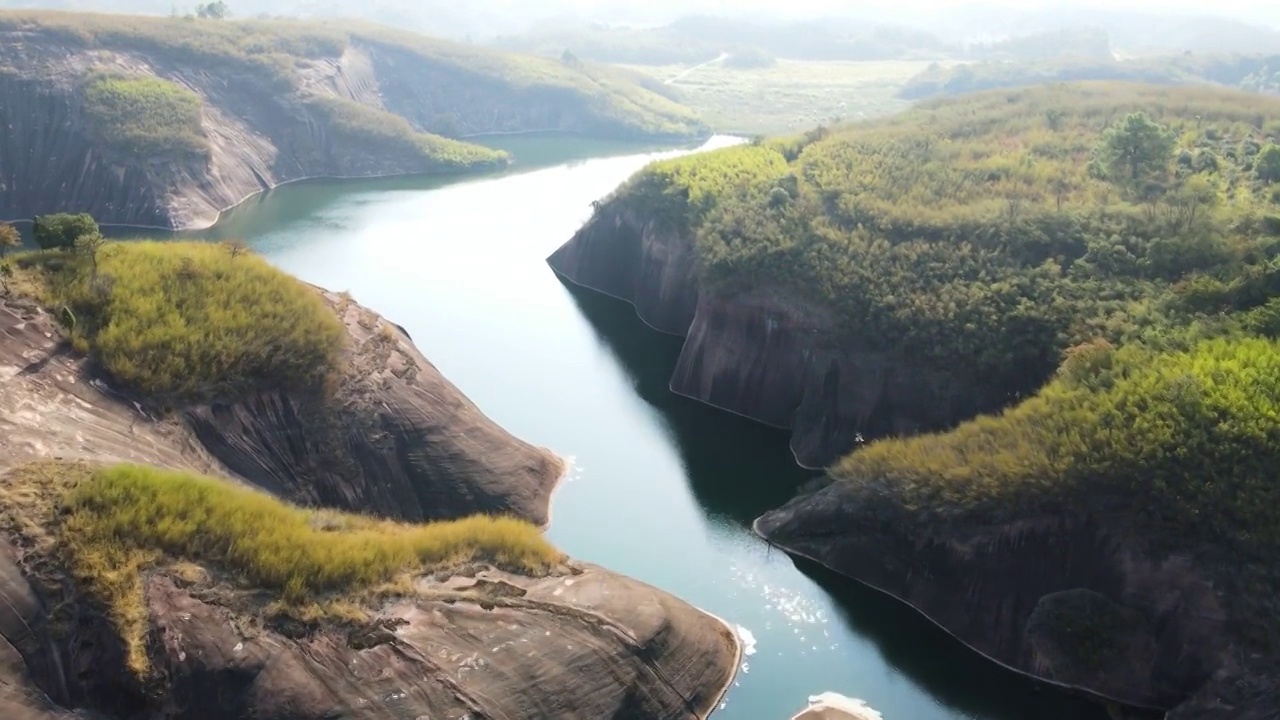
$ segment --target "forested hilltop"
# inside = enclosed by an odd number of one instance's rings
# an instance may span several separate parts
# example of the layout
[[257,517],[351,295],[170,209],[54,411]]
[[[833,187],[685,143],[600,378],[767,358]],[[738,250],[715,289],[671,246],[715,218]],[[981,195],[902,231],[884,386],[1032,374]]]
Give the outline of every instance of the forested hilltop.
[[13,179],[0,187],[0,218],[11,219],[58,211],[91,211],[103,222],[183,228],[209,225],[221,210],[258,191],[301,177],[453,173],[500,167],[509,159],[502,153],[460,140],[484,134],[552,131],[621,139],[693,139],[709,131],[690,111],[615,70],[582,63],[530,57],[429,38],[371,24],[225,20],[17,11],[0,13],[0,125],[9,129],[0,148],[0,176]]
[[1033,390],[1046,380],[1068,347],[1097,338],[1171,345],[1194,335],[1277,331],[1280,285],[1280,190],[1279,101],[1209,88],[1163,88],[1122,84],[1084,84],[985,94],[926,104],[893,118],[656,163],[631,180],[617,196],[694,235],[701,278],[709,291],[729,295],[764,286],[783,289],[840,314],[843,329],[866,346],[921,359],[962,376],[1000,377],[1008,395]]
[[[897,385],[929,384],[919,402],[945,408],[932,429],[962,423],[947,433],[846,444],[826,483],[759,521],[758,530],[771,540],[904,598],[976,648],[1014,668],[1135,704],[1195,711],[1224,701],[1240,708],[1275,707],[1280,578],[1280,487],[1272,481],[1280,447],[1275,371],[1280,349],[1280,100],[1221,89],[1090,83],[985,93],[926,103],[896,117],[653,164],[596,209],[599,217],[644,217],[646,238],[689,237],[699,300],[688,343],[705,347],[676,370],[677,385],[699,375],[735,312],[760,328],[736,353],[753,367],[714,369],[720,387],[732,373],[758,377],[787,362],[823,382],[788,396],[791,426],[830,439],[839,404],[864,407],[850,421],[869,434],[930,429],[875,421]],[[596,283],[603,276],[579,249],[574,271]],[[841,396],[815,421],[811,394]],[[700,399],[742,411],[714,387]],[[986,389],[977,404],[952,401],[972,386]],[[835,358],[814,369],[812,357],[828,346]]]

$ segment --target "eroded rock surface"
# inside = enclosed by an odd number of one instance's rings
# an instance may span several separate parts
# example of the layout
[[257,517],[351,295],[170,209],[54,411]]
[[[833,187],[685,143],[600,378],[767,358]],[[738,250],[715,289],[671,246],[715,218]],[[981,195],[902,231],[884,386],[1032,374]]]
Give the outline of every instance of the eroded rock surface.
[[[891,492],[870,482],[857,488],[837,481],[761,517],[754,526],[760,535],[791,553],[809,558],[902,600],[987,657],[1017,671],[1129,705],[1165,709],[1178,707],[1200,692],[1212,694],[1219,679],[1248,677],[1259,660],[1249,652],[1230,616],[1229,600],[1215,589],[1212,574],[1188,557],[1151,552],[1141,536],[1131,530],[1125,511],[1091,512],[1084,508],[1072,515],[1029,518],[1016,523],[984,527],[958,522],[923,529],[890,499]],[[1248,718],[1254,705],[1235,705],[1231,713],[1203,717]],[[1198,718],[1189,705],[1171,717]]]
[[[444,718],[705,718],[716,705],[739,664],[739,643],[727,625],[660,590],[594,566],[568,562],[550,576],[534,580],[484,568],[463,568],[447,578],[421,578],[415,594],[386,602],[368,627],[299,627],[266,619],[259,596],[233,586],[193,583],[162,569],[144,581],[152,631],[148,649],[153,671],[143,684],[126,669],[124,647],[110,625],[90,603],[60,603],[48,591],[49,564],[16,534],[0,544],[0,717],[22,720],[96,719],[277,720]],[[69,349],[49,315],[29,301],[0,300],[0,491],[5,472],[34,460],[55,458],[149,463],[249,481],[296,501],[416,519],[502,510],[543,523],[551,490],[563,467],[555,456],[513,438],[486,418],[424,359],[401,330],[344,297],[325,293],[352,335],[347,368],[328,416],[309,399],[265,392],[241,403],[189,409],[163,421],[92,375],[84,360]]]
[[553,453],[518,440],[490,420],[420,354],[403,331],[362,306],[329,292],[325,300],[342,316],[351,340],[336,398],[261,391],[246,399],[183,409],[174,417],[163,418],[93,374],[85,359],[73,354],[50,315],[24,300],[0,301],[0,472],[30,459],[55,458],[142,462],[240,478],[299,504],[326,506],[410,520],[457,517],[479,512],[509,514],[543,525],[547,522],[550,496],[565,466]]
[[791,448],[800,464],[811,468],[824,467],[856,447],[857,437],[944,427],[959,419],[997,406],[1006,399],[976,379],[962,379],[943,369],[929,367],[892,353],[869,350],[854,330],[843,326],[832,312],[776,288],[755,288],[735,292],[703,290],[699,281],[692,238],[684,231],[629,204],[625,192],[605,202],[590,221],[547,261],[568,282],[630,302],[644,322],[661,331],[687,338],[671,380],[671,391],[792,432]]
[[[159,571],[146,580],[147,605],[154,627],[150,653],[156,678],[146,690],[130,685],[122,667],[103,661],[110,654],[109,633],[92,645],[83,631],[65,636],[50,626],[46,612],[10,558],[0,558],[0,584],[16,600],[0,607],[0,627],[8,641],[0,650],[6,664],[0,668],[0,708],[19,720],[51,720],[69,717],[64,707],[94,708],[108,718],[180,717],[186,720],[353,718],[384,720],[421,717],[521,720],[525,718],[705,718],[731,679],[737,659],[737,642],[728,628],[663,592],[593,566],[572,565],[556,576],[533,580],[484,569],[476,576],[422,581],[421,597],[388,603],[374,623],[376,634],[341,628],[295,631],[235,610],[214,589],[185,586]],[[525,591],[521,597],[507,597],[474,587],[492,576]]]

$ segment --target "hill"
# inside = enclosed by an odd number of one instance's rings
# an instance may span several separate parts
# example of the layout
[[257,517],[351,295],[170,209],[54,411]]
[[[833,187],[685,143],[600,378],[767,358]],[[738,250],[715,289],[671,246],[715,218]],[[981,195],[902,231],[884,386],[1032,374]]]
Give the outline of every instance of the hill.
[[[737,640],[722,622],[654,588],[563,556],[540,533],[563,461],[504,432],[436,371],[401,329],[346,297],[304,285],[237,246],[190,243],[107,243],[85,232],[72,247],[6,256],[0,260],[0,579],[7,602],[0,604],[0,717],[57,720],[85,714],[100,718],[223,720],[227,717],[327,719],[355,712],[372,720],[425,716],[567,715],[577,717],[708,716],[740,663]],[[86,227],[44,218],[37,234],[51,226]]]
[[1279,435],[1273,379],[1280,323],[1280,100],[1216,88],[1084,83],[982,93],[925,103],[894,117],[653,164],[597,207],[595,218],[549,260],[569,280],[630,300],[651,325],[688,336],[670,384],[675,391],[793,431],[792,447],[803,464],[829,467],[827,481],[756,523],[765,538],[902,598],[978,650],[1010,667],[1133,705],[1202,707],[1234,696],[1247,709],[1271,707],[1280,634],[1274,601],[1280,580],[1271,567],[1280,523],[1269,466]]
[[[708,131],[689,111],[616,70],[525,56],[423,37],[370,24],[281,21],[232,21],[42,12],[4,12],[0,14],[0,100],[0,122],[11,128],[0,156],[0,174],[17,179],[0,190],[0,217],[17,218],[64,210],[93,212],[102,222],[182,228],[210,225],[219,211],[262,189],[304,177],[468,172],[503,166],[505,155],[456,139],[491,133],[554,131],[617,138],[690,139]],[[53,125],[32,118],[55,118]]]
[[1178,85],[1210,84],[1268,94],[1280,93],[1280,57],[1273,55],[1214,54],[1204,55],[1183,54],[1119,60],[1108,58],[1056,57],[1027,62],[984,62],[944,67],[935,63],[909,79],[899,91],[899,97],[909,100],[958,95],[985,90],[1080,81],[1120,81]]

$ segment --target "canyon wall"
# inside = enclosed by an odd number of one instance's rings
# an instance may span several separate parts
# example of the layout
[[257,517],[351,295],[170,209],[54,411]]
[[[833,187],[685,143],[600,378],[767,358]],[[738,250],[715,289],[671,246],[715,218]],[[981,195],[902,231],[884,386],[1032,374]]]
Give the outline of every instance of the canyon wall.
[[687,230],[647,215],[643,208],[633,207],[624,192],[602,203],[593,218],[547,261],[568,282],[627,301],[650,327],[687,338],[671,380],[671,391],[792,432],[791,447],[799,462],[809,468],[823,467],[854,448],[860,437],[944,427],[995,402],[996,393],[977,382],[964,382],[949,373],[892,353],[867,350],[854,329],[842,327],[835,315],[785,289],[760,287],[730,293],[702,288],[693,238]]

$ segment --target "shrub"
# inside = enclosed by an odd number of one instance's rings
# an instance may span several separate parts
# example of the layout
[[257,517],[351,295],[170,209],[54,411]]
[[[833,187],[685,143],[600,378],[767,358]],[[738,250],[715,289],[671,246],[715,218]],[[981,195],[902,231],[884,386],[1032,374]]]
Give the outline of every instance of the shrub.
[[317,292],[251,254],[236,256],[221,246],[201,243],[113,242],[96,251],[96,271],[62,254],[43,254],[30,262],[42,275],[41,301],[50,308],[68,307],[76,320],[70,334],[118,383],[162,403],[182,403],[237,395],[263,386],[314,390],[338,372],[339,357],[347,334]]
[[69,214],[61,213],[34,217],[33,223],[33,236],[37,245],[44,249],[69,249],[74,247],[76,240],[83,236],[100,235],[100,228],[90,214]]

